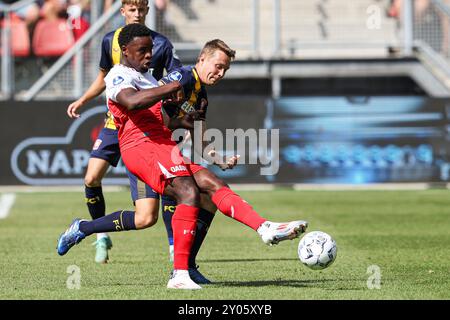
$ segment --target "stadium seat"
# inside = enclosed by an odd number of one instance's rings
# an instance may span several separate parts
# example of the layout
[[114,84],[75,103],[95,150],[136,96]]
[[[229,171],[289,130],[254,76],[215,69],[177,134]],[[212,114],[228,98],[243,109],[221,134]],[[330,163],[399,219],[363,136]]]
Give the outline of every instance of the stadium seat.
[[69,24],[68,25],[65,19],[52,20],[42,19],[37,24],[35,28],[32,42],[32,46],[34,54],[39,57],[54,57],[63,55],[67,50],[71,48],[75,41],[74,36]]
[[[26,23],[14,14],[11,14],[11,48],[13,56],[18,57],[25,57],[29,56],[30,52],[30,37],[28,29]],[[5,21],[1,19],[0,24],[0,30],[5,27]],[[0,55],[2,52],[2,46],[0,46]]]

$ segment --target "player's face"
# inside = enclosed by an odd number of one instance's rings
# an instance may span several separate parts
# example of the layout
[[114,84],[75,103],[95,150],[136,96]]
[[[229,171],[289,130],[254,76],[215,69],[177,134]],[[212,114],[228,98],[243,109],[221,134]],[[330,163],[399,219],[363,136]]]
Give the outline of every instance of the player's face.
[[224,52],[220,50],[216,50],[211,54],[204,54],[200,57],[199,61],[196,66],[196,69],[199,75],[201,82],[206,85],[215,85],[224,77],[226,72],[230,66],[230,59]]
[[145,73],[149,71],[152,55],[153,42],[151,37],[135,37],[128,45],[123,48],[123,52],[124,64],[137,70],[140,72]]
[[132,5],[124,5],[121,9],[121,13],[125,18],[126,25],[134,23],[145,24],[145,20],[149,10],[149,7],[144,5],[140,6]]

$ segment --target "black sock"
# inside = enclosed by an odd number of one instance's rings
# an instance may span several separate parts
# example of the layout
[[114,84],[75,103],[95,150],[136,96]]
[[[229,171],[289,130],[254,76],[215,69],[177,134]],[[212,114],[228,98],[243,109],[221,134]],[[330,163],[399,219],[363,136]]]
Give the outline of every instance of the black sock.
[[136,229],[134,220],[135,218],[135,211],[117,211],[106,216],[90,221],[84,221],[80,223],[80,231],[84,233],[87,237],[88,236],[94,233],[114,232],[123,231],[134,230]]
[[102,187],[101,186],[97,187],[91,187],[85,186],[85,197],[89,212],[93,220],[97,219],[101,217],[105,216],[105,202],[102,191]]
[[166,196],[162,196],[162,214],[167,233],[169,244],[169,245],[173,245],[173,237],[172,222],[172,218],[174,211],[175,213],[176,204],[177,204],[175,200],[171,198]]
[[196,268],[196,257],[205,238],[207,234],[209,228],[215,215],[215,214],[208,211],[204,209],[200,209],[197,220],[197,225],[196,232],[193,245],[192,246],[189,258],[189,268]]

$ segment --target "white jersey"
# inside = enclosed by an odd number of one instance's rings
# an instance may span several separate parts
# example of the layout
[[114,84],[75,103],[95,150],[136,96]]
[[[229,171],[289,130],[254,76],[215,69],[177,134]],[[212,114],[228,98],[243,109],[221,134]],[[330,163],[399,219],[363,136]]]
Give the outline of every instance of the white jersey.
[[117,64],[110,70],[104,80],[106,85],[106,95],[107,99],[112,101],[117,102],[117,95],[124,89],[129,88],[133,88],[139,91],[139,90],[153,88],[158,87],[158,82],[149,72],[145,73],[142,73],[132,68],[125,66],[121,64]]

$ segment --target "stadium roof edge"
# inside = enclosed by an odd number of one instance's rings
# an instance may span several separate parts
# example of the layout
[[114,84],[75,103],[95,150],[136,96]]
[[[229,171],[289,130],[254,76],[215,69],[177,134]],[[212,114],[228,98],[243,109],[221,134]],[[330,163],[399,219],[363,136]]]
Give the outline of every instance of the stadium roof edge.
[[368,77],[383,76],[388,77],[403,76],[407,76],[414,80],[430,97],[441,98],[450,98],[450,88],[442,78],[437,76],[434,71],[420,60],[414,57],[407,58],[393,58],[337,59],[316,59],[294,60],[257,60],[237,61],[233,63],[233,67],[227,72],[227,79],[252,78],[269,78],[273,79],[280,78],[342,77]]

